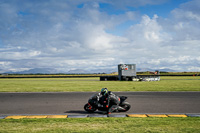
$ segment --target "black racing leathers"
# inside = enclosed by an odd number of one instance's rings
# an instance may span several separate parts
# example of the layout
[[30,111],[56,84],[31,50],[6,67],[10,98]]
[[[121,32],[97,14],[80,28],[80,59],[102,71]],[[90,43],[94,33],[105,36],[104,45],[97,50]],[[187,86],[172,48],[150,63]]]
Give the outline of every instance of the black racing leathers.
[[120,99],[117,95],[113,94],[110,90],[107,95],[101,97],[99,101],[101,105],[102,105],[107,108],[108,108],[107,111],[107,113],[110,113],[116,111],[118,108],[120,103]]

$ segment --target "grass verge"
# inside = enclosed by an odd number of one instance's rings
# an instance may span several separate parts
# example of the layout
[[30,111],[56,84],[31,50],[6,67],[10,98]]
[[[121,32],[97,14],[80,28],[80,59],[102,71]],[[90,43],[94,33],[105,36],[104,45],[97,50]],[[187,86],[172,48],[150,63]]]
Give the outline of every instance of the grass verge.
[[29,132],[30,133],[35,132],[39,133],[62,132],[83,132],[87,133],[92,132],[135,132],[139,133],[150,132],[169,132],[174,133],[172,132],[181,133],[185,132],[199,133],[200,131],[200,118],[198,117],[195,118],[189,117],[185,118],[83,118],[78,118],[56,119],[25,119],[15,120],[11,119],[7,120],[4,119],[0,120],[0,132],[4,132],[4,133],[8,132],[19,133],[25,133]]
[[114,91],[200,91],[200,77],[169,77],[165,76],[167,77],[161,77],[161,81],[147,82],[143,82],[121,81],[99,81],[99,78],[30,78],[24,78],[18,79],[20,78],[8,79],[0,79],[0,92],[70,92],[77,91],[81,92],[92,91],[94,92],[99,91],[99,88],[107,87],[109,90]]

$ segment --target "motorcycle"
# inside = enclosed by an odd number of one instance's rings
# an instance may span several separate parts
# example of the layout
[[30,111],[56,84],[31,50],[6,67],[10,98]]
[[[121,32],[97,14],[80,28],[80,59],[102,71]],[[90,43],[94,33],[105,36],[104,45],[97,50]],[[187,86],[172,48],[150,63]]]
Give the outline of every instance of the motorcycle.
[[[84,110],[90,113],[92,113],[96,111],[97,110],[102,111],[106,111],[109,109],[105,107],[99,107],[98,104],[99,104],[98,99],[98,93],[93,95],[89,98],[89,99],[87,104],[84,105]],[[128,111],[131,107],[131,106],[128,102],[124,101],[128,98],[125,96],[119,96],[120,100],[120,103],[118,109],[117,109],[113,112],[124,112]],[[103,101],[103,103],[105,103],[108,101]]]

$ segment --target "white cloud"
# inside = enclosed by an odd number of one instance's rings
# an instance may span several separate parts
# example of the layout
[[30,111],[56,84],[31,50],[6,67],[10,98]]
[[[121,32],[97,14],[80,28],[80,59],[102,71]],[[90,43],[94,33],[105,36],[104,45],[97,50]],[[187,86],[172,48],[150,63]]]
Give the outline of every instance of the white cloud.
[[[145,15],[141,17],[143,18],[139,24],[135,24],[132,26],[131,26],[126,35],[129,38],[130,42],[128,42],[132,45],[129,45],[129,49],[132,49],[140,57],[146,57],[145,61],[146,60],[148,60],[152,58],[157,58],[158,55],[162,55],[167,51],[163,51],[163,46],[166,42],[167,43],[172,40],[172,39],[171,35],[163,30],[163,26],[158,22],[158,16],[156,15],[151,19],[149,16]],[[161,53],[164,52],[163,54]],[[164,56],[166,56],[165,54]]]
[[39,51],[34,51],[32,50],[28,51],[30,50],[24,51],[17,50],[13,50],[11,51],[5,52],[1,52],[0,55],[1,58],[2,56],[4,60],[17,60],[26,59],[30,59],[40,55],[42,53]]
[[[115,1],[114,0],[108,1],[106,0],[94,2],[90,0],[80,1],[42,1],[23,1],[21,5],[16,0],[11,1],[5,1],[1,3],[0,12],[0,60],[0,69],[8,70],[6,67],[13,70],[18,68],[22,70],[35,67],[54,68],[65,70],[73,68],[95,68],[93,67],[105,68],[105,66],[116,66],[120,63],[135,63],[139,67],[158,69],[159,68],[171,68],[175,70],[186,71],[190,71],[199,70],[198,64],[200,56],[199,52],[200,46],[199,32],[200,24],[200,14],[199,10],[200,4],[198,0],[194,0],[181,5],[172,11],[170,17],[164,18],[155,14],[152,18],[150,16],[143,14],[139,16],[139,11],[132,12],[126,7],[137,7],[147,5],[154,5],[166,2],[166,0],[147,1],[143,0],[134,1],[128,0],[123,1],[119,0]],[[116,14],[111,14],[101,10],[99,3],[111,4],[113,8],[123,10],[123,12]],[[107,32],[109,30],[113,30],[121,26],[127,27],[125,28],[122,35],[118,35]],[[78,4],[83,4],[82,8],[77,8]],[[129,25],[122,25],[129,21]]]
[[[112,0],[108,2],[110,3],[114,6],[120,8],[135,7],[143,6],[148,5],[158,5],[166,2],[168,0],[133,0],[135,1],[131,0],[122,0],[124,1],[118,0]],[[107,2],[109,1],[104,1]]]
[[192,72],[198,71],[199,72],[200,71],[200,67],[197,67],[191,66],[187,69],[190,71],[194,71]]

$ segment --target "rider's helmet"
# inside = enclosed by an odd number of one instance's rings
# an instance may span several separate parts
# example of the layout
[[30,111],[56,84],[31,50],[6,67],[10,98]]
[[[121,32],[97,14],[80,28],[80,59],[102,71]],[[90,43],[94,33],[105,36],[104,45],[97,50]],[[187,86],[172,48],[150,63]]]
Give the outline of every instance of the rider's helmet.
[[106,88],[102,88],[101,91],[101,95],[106,96],[104,95],[108,94],[108,89]]

